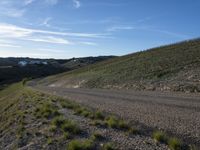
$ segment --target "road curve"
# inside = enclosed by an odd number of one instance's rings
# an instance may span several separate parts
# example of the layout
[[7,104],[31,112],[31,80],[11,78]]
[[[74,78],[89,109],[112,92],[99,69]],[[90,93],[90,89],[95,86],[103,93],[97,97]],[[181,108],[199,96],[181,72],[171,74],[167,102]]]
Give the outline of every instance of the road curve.
[[84,105],[110,113],[112,113],[130,121],[132,123],[137,126],[142,126],[146,127],[150,129],[161,129],[171,133],[182,138],[185,142],[194,144],[200,147],[200,95],[177,93],[148,92],[128,91],[117,90],[83,89],[70,89],[58,87],[35,86],[34,88],[41,91],[73,100],[78,102]]

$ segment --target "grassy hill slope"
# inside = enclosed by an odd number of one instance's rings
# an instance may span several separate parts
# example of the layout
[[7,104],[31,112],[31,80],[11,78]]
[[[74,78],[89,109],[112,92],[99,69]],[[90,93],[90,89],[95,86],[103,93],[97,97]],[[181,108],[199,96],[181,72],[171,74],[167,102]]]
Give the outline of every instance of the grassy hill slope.
[[41,81],[41,83],[47,84],[50,86],[76,87],[97,88],[107,88],[144,90],[168,90],[173,91],[196,92],[200,92],[200,39],[196,39],[194,40],[186,41],[179,43],[160,47],[116,58],[85,67],[74,71],[53,76],[47,78]]

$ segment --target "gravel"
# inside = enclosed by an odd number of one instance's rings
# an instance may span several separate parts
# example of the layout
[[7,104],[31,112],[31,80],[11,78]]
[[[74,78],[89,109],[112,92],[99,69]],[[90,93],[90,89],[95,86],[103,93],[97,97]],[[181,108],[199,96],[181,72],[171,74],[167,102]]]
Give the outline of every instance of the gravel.
[[[126,91],[91,89],[71,89],[56,87],[47,87],[37,86],[39,87],[33,87],[42,91],[49,93],[73,100],[83,104],[84,105],[110,113],[117,115],[131,122],[132,124],[147,128],[150,130],[155,129],[160,129],[180,138],[187,144],[194,144],[200,147],[200,95],[196,94],[172,93],[168,92],[164,93],[158,92],[146,92]],[[140,146],[142,141],[138,141]],[[137,141],[137,137],[133,137],[136,139],[133,139]]]

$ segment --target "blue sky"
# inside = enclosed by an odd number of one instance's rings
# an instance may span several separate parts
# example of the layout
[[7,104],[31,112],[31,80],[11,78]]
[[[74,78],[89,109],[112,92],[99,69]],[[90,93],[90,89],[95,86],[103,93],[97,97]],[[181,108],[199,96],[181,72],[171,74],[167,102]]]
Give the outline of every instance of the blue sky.
[[200,37],[200,0],[150,0],[65,0],[0,0],[0,57],[21,57],[54,58],[65,58],[91,56],[106,55],[122,55],[153,47],[176,42],[188,39]]

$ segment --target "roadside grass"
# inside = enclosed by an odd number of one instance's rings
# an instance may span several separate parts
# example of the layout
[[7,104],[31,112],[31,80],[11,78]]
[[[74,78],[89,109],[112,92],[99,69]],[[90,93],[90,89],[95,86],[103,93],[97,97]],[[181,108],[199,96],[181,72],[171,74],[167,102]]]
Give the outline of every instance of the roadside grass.
[[168,143],[169,148],[173,150],[181,150],[182,144],[182,143],[179,139],[175,138],[169,138]]
[[182,142],[178,139],[174,137],[170,137],[165,133],[161,131],[156,131],[154,132],[153,133],[153,139],[157,142],[167,144],[170,149],[173,150],[181,150],[182,144]]
[[50,103],[46,103],[44,104],[38,108],[36,110],[36,116],[39,118],[44,117],[45,118],[49,118],[47,119],[52,118],[56,116],[58,116],[61,114],[58,112],[58,108],[54,105]]
[[109,142],[107,144],[106,142],[103,146],[103,150],[117,150],[114,145],[113,143]]
[[[90,124],[91,125],[111,128],[125,131],[127,135],[138,134],[139,132],[136,128],[132,127],[125,121],[117,117],[112,115],[110,116],[108,115],[107,117],[105,114],[98,110],[97,111],[93,111],[83,106],[81,106],[75,103],[76,102],[65,101],[67,100],[62,100],[61,102],[61,106],[64,108],[72,109],[73,110],[75,115],[79,115],[93,120],[92,121]],[[155,141],[158,142],[163,143],[168,145],[171,150],[179,150],[181,147],[181,143],[178,139],[174,138],[169,138],[164,132],[158,131],[154,131],[152,136]],[[98,133],[93,133],[93,136],[92,134],[91,139],[97,139],[101,137]],[[81,145],[83,143],[81,142],[75,141],[71,143],[72,148],[75,144]],[[112,147],[110,143],[108,143],[108,145],[102,148],[105,149],[112,149]],[[70,129],[66,128],[66,131],[69,132],[69,130]],[[72,131],[74,130],[72,129],[71,129]]]
[[168,140],[168,139],[167,135],[163,132],[159,131],[154,131],[153,134],[153,138],[156,142],[165,143],[166,144]]
[[[55,141],[54,135],[58,135],[62,137],[61,141],[67,140],[71,141],[67,147],[73,150],[74,149],[90,149],[94,148],[95,144],[100,142],[104,138],[102,134],[97,132],[92,133],[88,140],[71,140],[82,132],[78,124],[72,120],[66,119],[63,114],[59,112],[60,107],[59,104],[64,108],[70,109],[74,111],[76,115],[79,115],[88,118],[92,121],[91,125],[107,127],[125,131],[125,133],[133,134],[137,134],[138,130],[131,126],[125,121],[115,116],[111,115],[107,115],[99,110],[93,110],[80,105],[76,103],[65,100],[34,91],[23,86],[22,83],[18,83],[0,91],[0,110],[1,114],[0,123],[0,133],[3,134],[11,129],[13,133],[16,133],[16,138],[19,142],[16,148],[24,146],[24,138],[30,135],[30,131],[27,130],[27,126],[31,123],[26,121],[31,121],[42,122],[42,125],[47,127],[47,131],[44,132],[48,137],[46,141],[49,146],[55,144],[54,139]],[[158,142],[167,144],[171,150],[180,150],[182,146],[182,142],[175,138],[171,138],[163,132],[159,131],[155,131],[152,138]],[[102,149],[114,149],[114,145],[107,143],[103,145]],[[33,130],[33,135],[39,131],[37,130]],[[194,145],[190,150],[193,150]],[[31,117],[31,119],[28,118]]]
[[104,137],[100,132],[95,132],[91,135],[91,139],[95,141],[97,140],[101,140],[105,138]]
[[131,127],[128,125],[129,124],[125,122],[125,121],[118,118],[114,116],[111,116],[107,117],[105,121],[108,127],[113,128],[124,130],[127,130]]
[[95,147],[95,145],[93,141],[88,139],[86,140],[81,140],[83,141],[77,140],[72,140],[68,145],[67,149],[70,150],[93,150]]
[[74,122],[70,120],[65,119],[63,116],[60,116],[56,117],[52,120],[52,124],[54,128],[57,127],[58,129],[62,129],[63,132],[69,134],[69,133],[72,134],[77,134],[81,132],[81,130],[78,125]]

